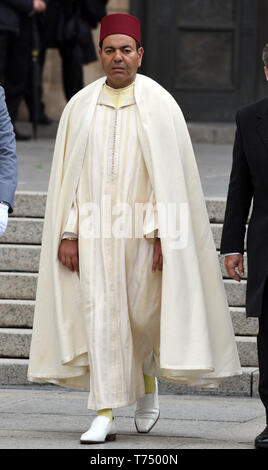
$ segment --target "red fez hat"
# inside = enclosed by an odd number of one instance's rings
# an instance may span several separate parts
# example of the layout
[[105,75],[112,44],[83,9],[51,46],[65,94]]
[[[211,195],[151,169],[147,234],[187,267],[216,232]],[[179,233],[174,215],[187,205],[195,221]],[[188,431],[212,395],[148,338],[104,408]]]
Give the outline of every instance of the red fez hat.
[[111,14],[103,17],[101,21],[100,33],[100,37],[99,44],[106,36],[114,34],[122,34],[130,36],[136,40],[141,45],[141,38],[140,23],[139,19],[134,16],[128,14],[120,13],[115,14]]

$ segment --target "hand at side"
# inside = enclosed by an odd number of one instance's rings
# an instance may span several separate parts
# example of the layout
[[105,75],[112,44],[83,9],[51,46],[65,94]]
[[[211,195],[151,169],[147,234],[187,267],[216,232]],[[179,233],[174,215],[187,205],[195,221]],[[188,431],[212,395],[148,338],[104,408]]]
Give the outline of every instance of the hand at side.
[[78,240],[69,240],[65,239],[61,241],[58,252],[58,257],[61,263],[66,266],[66,267],[72,271],[77,271],[75,272],[79,273],[79,265],[78,244]]

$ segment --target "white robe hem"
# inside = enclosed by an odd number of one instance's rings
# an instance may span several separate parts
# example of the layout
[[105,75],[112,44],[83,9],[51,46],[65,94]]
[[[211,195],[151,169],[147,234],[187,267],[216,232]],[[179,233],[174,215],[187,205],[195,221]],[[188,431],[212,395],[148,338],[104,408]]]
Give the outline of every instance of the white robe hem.
[[[62,365],[69,365],[69,363],[73,361],[79,357],[80,356],[84,355],[84,354],[88,355],[88,351],[83,348],[81,351],[75,352],[61,360]],[[86,366],[90,364],[88,364],[83,364],[83,366]],[[76,364],[71,365],[74,367],[76,366]],[[81,365],[77,365],[79,367],[81,367]]]
[[96,405],[89,401],[88,404],[88,409],[98,410],[103,409],[111,408],[112,409],[117,408],[130,406],[136,403],[138,399],[145,395],[144,393],[143,395],[139,396],[135,399],[134,400],[118,402],[114,404],[110,403],[107,404],[107,403],[100,402],[100,404]]

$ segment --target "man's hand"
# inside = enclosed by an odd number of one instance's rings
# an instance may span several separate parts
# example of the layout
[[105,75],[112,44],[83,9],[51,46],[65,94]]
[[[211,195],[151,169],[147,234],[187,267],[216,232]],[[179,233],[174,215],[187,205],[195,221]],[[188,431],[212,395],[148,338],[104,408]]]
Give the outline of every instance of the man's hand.
[[29,14],[29,16],[31,16],[36,13],[41,13],[46,10],[46,3],[42,0],[33,0],[33,9]]
[[79,266],[78,245],[78,240],[71,240],[63,239],[60,244],[58,252],[58,257],[61,263],[71,270],[71,271],[75,271],[79,274]]
[[161,246],[161,242],[160,238],[156,238],[154,243],[153,262],[152,268],[152,272],[155,272],[158,265],[158,269],[161,271],[162,271],[163,263],[163,259]]
[[[244,274],[243,254],[236,254],[234,255],[227,255],[224,262],[226,270],[229,276],[235,280],[239,282],[240,282],[241,278]],[[235,268],[237,267],[238,269],[238,274]]]

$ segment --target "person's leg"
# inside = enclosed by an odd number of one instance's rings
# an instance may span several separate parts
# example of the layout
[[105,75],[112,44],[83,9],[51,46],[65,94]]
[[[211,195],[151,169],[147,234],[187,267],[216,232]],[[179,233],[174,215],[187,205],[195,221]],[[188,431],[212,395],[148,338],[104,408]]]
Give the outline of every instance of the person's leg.
[[[43,95],[43,80],[42,78],[45,61],[46,49],[44,48],[40,50],[38,60],[39,68],[38,81],[39,79],[38,86],[38,106],[37,104],[38,110],[38,123],[48,125],[54,122],[46,115],[45,110],[45,105],[42,99]],[[28,74],[27,86],[25,91],[24,98],[26,104],[29,112],[29,120],[32,121],[32,95],[33,91],[32,90],[33,86],[32,77],[32,58],[30,55],[29,60],[29,69],[31,73]]]
[[[155,390],[155,377],[144,374],[145,392],[147,394],[154,394]],[[105,409],[98,410],[97,415],[99,416],[103,416],[108,418],[111,423],[113,419],[113,413],[112,409],[108,408],[107,408]]]
[[8,44],[10,36],[10,33],[4,32],[0,32],[0,83],[4,84],[5,82],[6,67],[8,48]]
[[258,363],[259,361],[259,394],[262,402],[265,408],[266,414],[266,422],[268,425],[268,281],[266,281],[263,297],[263,310],[261,315],[259,319],[259,331],[257,337]]
[[256,437],[255,442],[256,447],[268,447],[268,279],[265,285],[263,296],[263,306],[261,315],[259,319],[259,329],[257,337],[257,349],[258,353],[259,373],[259,395],[262,402],[265,408],[266,416],[266,427],[262,433]]
[[158,420],[160,415],[159,403],[158,398],[158,386],[156,377],[144,374],[145,395],[137,400],[137,404],[135,412],[135,425],[138,432],[142,433],[146,433],[150,432]]
[[[145,389],[145,393],[148,394],[154,394],[155,390],[155,377],[144,374]],[[103,416],[109,419],[109,423],[113,421],[113,413],[112,409],[108,408],[104,409],[102,409],[97,411],[97,416]],[[89,433],[90,429],[87,433],[85,433],[83,438],[81,438],[81,444],[84,441],[89,444],[90,435]],[[145,432],[149,432],[147,430],[147,428]]]
[[59,49],[62,59],[62,73],[64,89],[65,95],[68,102],[72,96],[82,89],[84,85],[83,78],[83,67],[81,53],[79,46],[72,46],[68,47],[60,47]]
[[12,122],[14,123],[16,119],[18,109],[26,88],[27,84],[29,64],[29,58],[31,51],[31,23],[29,18],[23,18],[21,22],[21,31],[19,36],[11,39],[9,48],[7,61],[6,76],[6,97],[7,105]]
[[112,409],[107,408],[107,409],[98,410],[97,414],[99,415],[97,416],[104,416],[108,418],[109,418],[110,422],[112,421],[113,417]]
[[144,374],[145,392],[146,394],[150,394],[155,392],[155,377]]
[[116,428],[114,420],[112,414],[112,409],[106,408],[101,410],[98,410],[97,415],[92,422],[90,428],[86,432],[81,435],[80,442],[82,444],[104,443],[107,441],[112,441],[116,439]]

